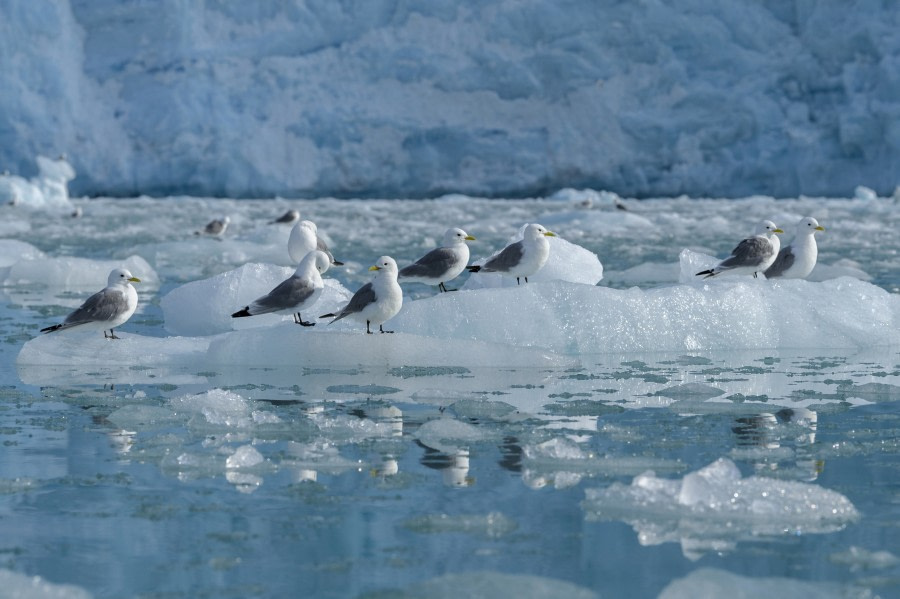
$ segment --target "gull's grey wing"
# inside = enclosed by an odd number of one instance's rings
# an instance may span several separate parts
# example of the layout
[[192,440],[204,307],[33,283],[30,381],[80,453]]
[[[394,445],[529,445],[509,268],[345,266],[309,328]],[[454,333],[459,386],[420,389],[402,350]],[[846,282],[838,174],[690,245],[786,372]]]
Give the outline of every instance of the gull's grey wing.
[[322,239],[317,236],[316,241],[317,250],[324,252],[327,256],[329,260],[332,264],[344,264],[335,261],[334,257],[327,245]]
[[486,261],[481,270],[489,272],[507,272],[518,265],[524,255],[524,244],[521,240],[504,248],[500,253]]
[[117,290],[106,288],[89,297],[81,306],[66,317],[62,328],[93,322],[102,322],[112,320],[127,310],[127,302],[123,293]]
[[273,224],[278,223],[286,223],[291,222],[295,219],[292,211],[288,211],[278,218],[270,222]]
[[790,244],[788,246],[781,248],[774,262],[764,273],[767,278],[773,278],[782,276],[795,262],[795,255]]
[[205,234],[216,235],[220,234],[224,229],[225,223],[221,220],[216,219],[207,224],[204,230]]
[[362,286],[352,297],[348,304],[332,322],[339,320],[351,314],[358,313],[362,311],[367,306],[376,301],[376,294],[371,281]]
[[401,269],[398,274],[399,277],[420,277],[437,278],[443,275],[454,266],[456,265],[458,256],[455,252],[448,248],[437,248],[429,252],[414,263]]
[[294,308],[314,294],[315,288],[311,281],[296,276],[292,276],[281,283],[266,295],[255,300],[250,306],[252,314],[261,314]]
[[751,237],[741,241],[733,251],[731,256],[720,263],[719,268],[726,269],[740,267],[748,267],[757,266],[772,255],[773,249],[771,244],[768,240],[761,237]]

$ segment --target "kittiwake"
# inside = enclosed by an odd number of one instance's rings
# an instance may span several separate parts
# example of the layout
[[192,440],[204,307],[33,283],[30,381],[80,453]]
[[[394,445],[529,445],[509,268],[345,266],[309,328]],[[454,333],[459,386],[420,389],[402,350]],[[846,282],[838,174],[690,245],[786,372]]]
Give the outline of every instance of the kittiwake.
[[780,249],[775,260],[764,273],[767,278],[806,278],[812,271],[816,264],[817,258],[817,245],[814,233],[825,230],[814,217],[806,217],[798,223],[795,237],[790,244]]
[[138,299],[136,291],[131,282],[141,282],[126,269],[113,269],[109,275],[107,287],[91,296],[77,309],[68,315],[63,323],[41,329],[41,333],[47,333],[72,329],[85,330],[103,330],[105,338],[114,339],[119,339],[114,332],[114,328],[118,327],[130,319],[137,307]]
[[472,272],[496,272],[506,276],[515,277],[518,285],[521,277],[528,283],[528,278],[542,268],[549,256],[550,246],[546,237],[556,237],[555,233],[546,230],[541,224],[528,224],[524,230],[523,239],[506,246],[503,250],[491,257],[482,265],[478,265],[467,267]]
[[335,260],[333,255],[324,241],[318,236],[316,224],[312,221],[307,220],[303,220],[296,223],[291,231],[288,243],[288,251],[291,258],[295,263],[301,261],[310,251],[317,250],[324,252],[329,257],[332,265],[343,265],[343,262]]
[[202,231],[195,231],[195,235],[207,235],[213,237],[220,238],[225,232],[230,222],[230,217],[226,216],[216,219],[209,222]]
[[754,236],[744,239],[735,247],[730,256],[711,269],[698,272],[696,276],[705,275],[704,278],[709,278],[721,274],[752,274],[755,278],[759,272],[764,272],[774,261],[780,249],[780,242],[777,235],[784,232],[771,221],[765,220],[758,225]]
[[476,239],[459,228],[450,228],[444,234],[442,246],[430,251],[414,263],[399,270],[398,278],[405,281],[418,282],[430,285],[438,285],[439,292],[451,291],[446,288],[445,283],[459,276],[465,269],[468,263],[470,253],[466,241],[472,241]]
[[300,219],[300,215],[299,211],[291,209],[287,211],[280,217],[269,222],[269,224],[293,224]]
[[304,326],[315,326],[314,322],[304,321],[301,316],[301,311],[312,306],[319,298],[324,288],[324,283],[320,275],[327,271],[331,263],[326,254],[318,250],[314,250],[305,256],[298,266],[294,274],[274,288],[268,294],[257,299],[243,309],[232,314],[233,318],[246,317],[275,312],[293,314],[295,323]]
[[377,272],[375,278],[361,287],[352,297],[346,306],[337,314],[331,313],[320,316],[320,318],[334,317],[330,324],[348,316],[366,322],[367,334],[371,334],[370,325],[379,325],[380,333],[393,333],[383,329],[382,324],[400,312],[402,305],[402,290],[397,281],[398,269],[394,259],[387,256],[382,256],[378,260],[376,265],[371,266],[369,270]]

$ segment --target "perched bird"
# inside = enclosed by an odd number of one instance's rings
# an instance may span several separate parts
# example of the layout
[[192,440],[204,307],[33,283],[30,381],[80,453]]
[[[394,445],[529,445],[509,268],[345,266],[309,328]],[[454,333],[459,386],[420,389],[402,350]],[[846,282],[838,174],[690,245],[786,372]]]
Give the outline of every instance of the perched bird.
[[704,279],[724,273],[737,274],[753,274],[755,279],[758,272],[763,272],[772,265],[780,249],[780,242],[777,235],[784,232],[771,221],[765,220],[758,225],[754,236],[742,240],[732,252],[730,256],[711,269],[698,272],[695,276],[705,275]]
[[80,206],[76,206],[72,213],[69,215],[73,218],[80,218],[83,214],[83,208]]
[[370,267],[369,271],[377,271],[375,278],[361,287],[352,297],[346,306],[337,314],[331,313],[320,316],[320,318],[334,317],[330,324],[349,316],[361,321],[366,321],[367,334],[371,334],[370,325],[379,325],[380,333],[393,333],[383,329],[382,324],[400,312],[402,305],[402,290],[397,281],[398,269],[394,258],[383,256],[378,259],[378,263]]
[[314,250],[305,256],[298,266],[294,274],[274,288],[266,295],[256,299],[251,304],[232,314],[233,318],[246,317],[275,312],[293,314],[295,323],[304,326],[314,326],[315,323],[302,320],[301,311],[313,305],[318,299],[324,288],[324,283],[320,275],[328,270],[331,263],[326,254],[318,250]]
[[202,231],[195,231],[195,235],[208,235],[212,237],[220,238],[225,232],[230,222],[230,217],[226,216],[219,219],[215,219],[209,222]]
[[555,237],[556,235],[538,224],[530,224],[525,227],[523,239],[507,246],[497,254],[488,259],[483,265],[478,265],[467,267],[472,272],[496,272],[506,276],[515,276],[518,285],[521,277],[528,283],[528,277],[537,272],[546,262],[549,256],[550,247],[546,237]]
[[780,249],[775,260],[764,273],[767,278],[806,278],[812,271],[816,264],[817,258],[817,244],[815,240],[815,233],[819,231],[826,231],[815,218],[807,217],[798,223],[795,237],[789,245]]
[[343,265],[343,262],[335,260],[333,255],[328,248],[326,243],[317,235],[317,227],[315,223],[307,220],[303,220],[296,223],[291,231],[288,243],[288,251],[291,258],[294,262],[298,262],[304,258],[310,251],[317,250],[324,252],[330,259],[332,265]]
[[414,263],[399,270],[398,278],[406,281],[423,283],[430,285],[438,285],[439,292],[452,291],[446,288],[445,283],[459,276],[465,269],[468,262],[470,253],[465,241],[472,241],[476,239],[460,228],[450,228],[444,234],[442,246],[430,251]]
[[90,297],[77,309],[68,315],[63,323],[41,329],[41,333],[45,333],[76,328],[80,330],[103,330],[105,338],[114,339],[120,339],[114,333],[114,329],[128,321],[135,311],[138,300],[136,290],[130,283],[141,281],[125,269],[115,269],[109,274],[107,287]]
[[292,224],[296,222],[300,219],[300,215],[299,211],[295,210],[287,210],[283,215],[276,219],[269,222],[269,224]]

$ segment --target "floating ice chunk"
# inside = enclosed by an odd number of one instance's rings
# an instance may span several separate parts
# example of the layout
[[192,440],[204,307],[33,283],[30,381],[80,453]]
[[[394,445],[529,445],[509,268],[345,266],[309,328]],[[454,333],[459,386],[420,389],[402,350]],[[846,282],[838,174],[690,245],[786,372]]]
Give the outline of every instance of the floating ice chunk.
[[226,469],[248,469],[256,467],[265,462],[265,458],[256,448],[251,445],[244,445],[237,448],[233,454],[226,459]]
[[11,239],[0,239],[0,280],[4,280],[8,272],[1,269],[11,266],[16,263],[23,260],[32,260],[44,258],[45,254],[33,245],[22,241]]
[[[248,329],[271,326],[283,321],[292,322],[291,317],[279,314],[265,314],[248,318],[233,319],[230,315],[272,290],[275,286],[294,274],[295,269],[267,264],[251,263],[207,279],[191,282],[174,289],[162,298],[160,304],[164,314],[166,331],[178,335],[211,335],[235,329]],[[336,280],[324,277],[325,287],[321,296],[309,313],[302,316],[307,320],[315,320],[315,316],[339,309],[349,300],[351,293]]]
[[391,366],[421,366],[502,367],[529,366],[535,367],[570,364],[568,359],[559,357],[545,350],[522,348],[511,349],[505,346],[488,342],[428,337],[403,333],[366,335],[364,331],[352,332],[327,331],[325,322],[321,322],[316,327],[302,329],[294,324],[237,331],[218,337],[211,342],[208,358],[211,363],[243,365],[293,365],[331,367],[366,365]]
[[878,199],[877,192],[870,188],[862,185],[858,185],[854,191],[854,199],[865,201],[874,201]]
[[141,256],[133,255],[121,260],[97,260],[74,257],[64,257],[52,258],[26,251],[26,255],[6,268],[0,268],[0,286],[39,284],[54,288],[71,289],[88,289],[96,291],[105,287],[110,271],[116,268],[125,268],[142,281],[137,288],[140,297],[140,288],[151,289],[159,287],[159,278],[155,270]]
[[652,351],[691,351],[715,349],[812,348],[856,348],[897,345],[896,331],[900,325],[900,297],[876,286],[848,278],[816,283],[799,280],[775,281],[757,280],[747,277],[701,285],[680,285],[643,290],[636,288],[621,290],[560,282],[523,285],[518,288],[490,289],[444,294],[408,303],[392,323],[394,330],[443,339],[472,339],[507,344],[516,348],[539,347],[561,354],[622,353]]
[[146,430],[152,427],[166,426],[184,420],[168,408],[150,405],[135,404],[121,407],[112,412],[107,418],[111,423],[123,429],[136,430],[134,429]]
[[742,478],[735,464],[726,458],[721,458],[708,466],[686,475],[680,480],[661,479],[651,472],[636,476],[631,485],[615,483],[606,488],[587,490],[583,506],[588,518],[623,520],[634,527],[642,544],[651,545],[675,541],[681,542],[686,556],[692,558],[699,557],[703,551],[725,547],[739,540],[768,536],[833,532],[858,519],[859,515],[852,503],[843,495],[813,484],[754,476]]
[[90,599],[94,596],[87,591],[74,585],[64,584],[54,584],[38,576],[30,576],[4,569],[0,569],[0,586],[3,590],[3,595],[9,598],[32,599]]
[[829,560],[833,563],[849,566],[851,570],[855,572],[860,571],[891,568],[900,565],[900,558],[888,551],[870,551],[857,546],[852,546],[846,551],[829,555]]
[[230,391],[219,389],[213,389],[204,393],[193,395],[186,395],[170,400],[170,405],[177,414],[185,413],[191,415],[191,425],[205,428],[210,425],[219,428],[249,429],[254,425],[250,404],[240,395]]
[[468,571],[461,574],[449,574],[407,587],[401,596],[406,597],[437,599],[456,599],[460,597],[482,598],[495,597],[515,597],[519,599],[557,599],[563,597],[570,599],[597,599],[598,595],[591,590],[562,580],[529,575],[516,575],[487,571]]
[[448,453],[452,453],[463,447],[486,440],[491,437],[485,430],[452,418],[438,418],[427,422],[420,426],[416,433],[417,439],[423,444],[434,449]]
[[684,398],[704,400],[724,394],[725,392],[719,388],[701,383],[688,383],[659,390],[656,394],[675,399],[680,399]]
[[476,515],[466,514],[462,515],[438,514],[432,514],[414,517],[405,521],[402,525],[413,532],[430,534],[439,533],[464,533],[494,539],[500,538],[514,532],[518,527],[516,522],[500,512],[490,512],[485,515]]
[[201,364],[204,360],[210,339],[176,337],[160,338],[128,334],[126,324],[123,329],[117,330],[118,340],[105,339],[99,332],[80,332],[76,330],[39,336],[25,343],[19,353],[16,361],[18,365],[46,366],[51,365],[76,366],[99,365],[113,366],[117,365],[129,368],[144,366]]
[[719,599],[726,596],[732,599],[756,599],[760,597],[785,598],[813,597],[827,599],[836,599],[847,597],[840,586],[832,583],[809,582],[795,579],[776,577],[757,578],[743,576],[712,568],[698,568],[683,578],[673,580],[661,592],[658,599]]
[[[529,282],[551,281],[560,280],[591,285],[596,285],[603,277],[603,267],[595,253],[558,236],[545,238],[550,242],[550,254],[544,266],[533,275],[528,277]],[[469,276],[462,289],[476,289],[498,287],[517,287],[515,277],[505,277],[498,273],[481,272]],[[525,227],[524,224],[516,235],[509,239],[509,243],[522,240]],[[484,264],[485,258],[472,262],[476,264]]]

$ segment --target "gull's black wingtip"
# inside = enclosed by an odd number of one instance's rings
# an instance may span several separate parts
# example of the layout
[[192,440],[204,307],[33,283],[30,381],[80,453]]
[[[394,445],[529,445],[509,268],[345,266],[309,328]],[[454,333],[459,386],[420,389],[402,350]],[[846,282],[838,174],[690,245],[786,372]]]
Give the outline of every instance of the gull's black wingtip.
[[62,326],[61,324],[57,324],[49,327],[44,328],[39,330],[42,333],[48,333],[53,332],[61,328]]
[[232,318],[235,318],[248,317],[253,315],[249,312],[249,306],[248,306],[243,309],[232,314]]
[[472,273],[478,273],[482,269],[482,265],[473,265],[465,267],[467,270]]

